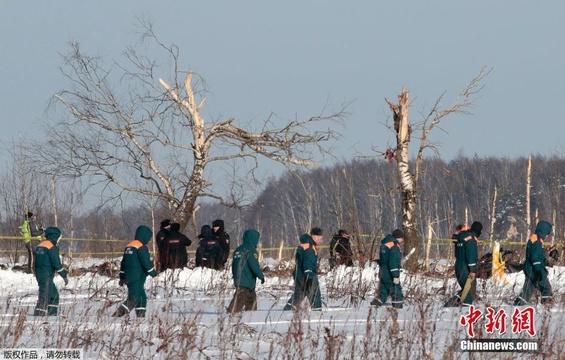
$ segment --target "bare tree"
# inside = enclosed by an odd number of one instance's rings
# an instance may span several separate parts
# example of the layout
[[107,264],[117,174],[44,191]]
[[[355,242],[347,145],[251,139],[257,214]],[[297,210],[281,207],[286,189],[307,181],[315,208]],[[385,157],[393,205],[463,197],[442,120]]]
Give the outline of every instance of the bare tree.
[[[191,72],[179,71],[179,48],[174,45],[168,46],[160,42],[149,23],[144,29],[144,40],[167,55],[170,68],[167,73],[159,68],[156,60],[150,60],[134,48],[129,48],[125,53],[126,62],[105,70],[100,58],[85,54],[76,43],[71,44],[71,51],[64,59],[62,74],[70,80],[70,87],[54,95],[54,104],[62,104],[67,116],[60,117],[48,125],[49,147],[39,155],[46,161],[56,161],[59,174],[76,177],[89,176],[93,185],[100,184],[107,197],[117,199],[126,193],[152,197],[166,203],[174,220],[184,228],[193,215],[197,199],[201,197],[210,197],[230,206],[240,206],[242,198],[241,186],[256,179],[255,174],[261,157],[289,166],[315,166],[316,154],[328,154],[325,142],[340,137],[326,123],[344,119],[346,105],[330,115],[322,114],[305,119],[282,121],[272,116],[257,125],[240,123],[234,117],[224,121],[206,119],[201,112],[205,102],[201,87],[202,79]],[[242,178],[231,179],[227,176],[220,180],[214,179],[218,173],[209,169],[223,170],[232,162],[237,162],[236,169],[247,169]],[[228,194],[211,185],[220,181],[225,188],[227,180],[240,185]]]
[[438,98],[428,114],[424,114],[423,121],[416,127],[420,129],[420,143],[412,171],[410,167],[409,154],[409,145],[414,127],[409,120],[408,110],[410,106],[408,92],[404,86],[398,98],[398,103],[394,103],[385,98],[393,114],[393,122],[396,135],[396,148],[387,152],[396,159],[398,177],[402,195],[402,224],[405,234],[405,249],[409,250],[415,248],[415,253],[406,265],[408,268],[417,266],[419,255],[420,245],[418,230],[416,224],[417,187],[424,150],[429,148],[437,152],[436,146],[428,141],[428,137],[431,132],[446,116],[456,113],[468,113],[468,109],[473,105],[474,96],[481,90],[480,82],[491,71],[483,68],[480,72],[457,97],[452,105],[444,110],[439,107],[445,93]]

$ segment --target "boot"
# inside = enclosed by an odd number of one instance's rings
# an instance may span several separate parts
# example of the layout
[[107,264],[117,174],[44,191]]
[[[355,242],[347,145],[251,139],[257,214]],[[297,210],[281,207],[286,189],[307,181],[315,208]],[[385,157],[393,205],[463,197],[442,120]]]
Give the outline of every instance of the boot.
[[444,307],[458,307],[460,304],[460,299],[458,295],[455,295],[449,299],[444,305]]
[[113,314],[112,317],[121,317],[129,313],[130,309],[128,309],[128,307],[123,304],[119,306]]
[[517,297],[514,302],[513,305],[516,306],[522,306],[527,304],[527,302],[523,299],[521,297]]
[[552,307],[555,303],[553,297],[550,296],[546,297],[542,296],[541,303],[547,307]]
[[379,307],[383,305],[381,301],[380,300],[380,299],[375,298],[371,301],[370,306],[372,306]]
[[49,316],[57,316],[58,312],[58,305],[48,305],[47,314]]

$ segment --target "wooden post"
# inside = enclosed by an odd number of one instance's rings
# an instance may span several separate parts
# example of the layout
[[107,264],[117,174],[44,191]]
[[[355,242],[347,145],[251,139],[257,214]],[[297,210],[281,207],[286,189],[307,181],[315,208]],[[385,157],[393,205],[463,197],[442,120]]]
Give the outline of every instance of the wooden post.
[[551,238],[551,244],[554,245],[555,241],[556,233],[557,235],[556,228],[556,211],[554,208],[552,220],[553,228],[553,236]]
[[493,244],[494,232],[494,227],[496,210],[497,190],[496,186],[495,186],[493,199],[491,215],[490,224],[490,231],[489,238],[490,246],[492,249]]
[[263,258],[262,249],[262,244],[258,244],[258,259],[259,263],[261,263]]
[[465,224],[466,226],[470,226],[468,216],[468,207],[466,207],[465,210]]
[[278,254],[278,262],[280,263],[282,260],[282,256],[284,245],[284,240],[281,240]]
[[431,245],[433,229],[432,226],[432,221],[428,219],[428,227],[427,242],[426,247],[425,262],[426,270],[429,271],[430,269],[430,257]]

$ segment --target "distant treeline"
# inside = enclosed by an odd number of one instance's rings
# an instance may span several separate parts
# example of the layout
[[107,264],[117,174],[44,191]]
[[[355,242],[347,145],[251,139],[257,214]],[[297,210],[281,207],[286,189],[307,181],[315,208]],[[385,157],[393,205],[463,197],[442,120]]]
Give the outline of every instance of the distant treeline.
[[[324,228],[327,245],[333,233],[342,227],[358,238],[362,235],[365,242],[377,240],[401,225],[401,201],[395,164],[380,159],[356,160],[294,173],[288,172],[268,181],[254,202],[242,208],[226,208],[218,204],[203,202],[195,217],[196,224],[190,223],[184,232],[194,241],[201,226],[219,218],[223,219],[235,245],[246,228],[253,227],[261,232],[261,241],[264,247],[278,246],[282,240],[292,242],[315,225]],[[418,183],[418,229],[423,240],[428,232],[428,224],[432,224],[434,238],[450,238],[456,224],[478,220],[484,224],[483,239],[489,240],[492,208],[495,189],[497,193],[493,239],[521,241],[527,237],[526,220],[526,176],[527,158],[506,159],[502,158],[459,157],[447,162],[437,159],[425,159]],[[137,225],[144,224],[158,228],[158,224],[167,214],[166,209],[152,210],[142,206],[129,207],[125,203],[120,207],[100,207],[74,217],[70,225],[70,214],[58,213],[59,226],[66,237],[104,239],[130,239]],[[535,225],[536,217],[555,223],[556,241],[564,238],[563,186],[565,182],[565,162],[563,158],[535,156],[532,160],[531,193],[531,222]],[[2,236],[19,235],[20,220],[2,221]],[[48,206],[41,210],[43,227],[51,225],[53,217]]]

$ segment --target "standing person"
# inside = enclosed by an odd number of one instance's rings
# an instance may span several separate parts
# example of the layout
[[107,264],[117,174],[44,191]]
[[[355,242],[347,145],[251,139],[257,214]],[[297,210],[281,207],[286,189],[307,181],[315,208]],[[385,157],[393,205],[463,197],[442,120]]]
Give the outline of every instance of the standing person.
[[552,224],[543,220],[538,222],[534,233],[530,235],[529,239],[526,246],[526,255],[524,267],[525,280],[522,292],[514,301],[514,305],[526,305],[537,288],[541,292],[541,304],[553,305],[553,297],[552,288],[547,276],[546,260],[544,248],[544,239],[552,233]]
[[38,301],[34,312],[34,316],[52,315],[57,315],[59,302],[59,293],[54,283],[54,277],[57,272],[63,279],[66,286],[68,283],[67,272],[62,266],[59,255],[59,250],[57,243],[61,236],[61,231],[56,227],[48,227],[45,231],[46,240],[42,241],[35,249],[35,263],[34,261],[35,274],[39,289]]
[[344,229],[340,229],[334,234],[330,243],[330,268],[332,269],[335,267],[342,265],[349,266],[353,266],[353,255],[350,242],[350,236],[348,232]]
[[31,273],[32,271],[33,256],[32,239],[40,241],[42,240],[41,236],[44,230],[38,226],[35,222],[36,217],[32,212],[28,212],[22,225],[20,232],[24,238],[25,245],[28,255],[28,260],[27,273]]
[[192,244],[192,241],[186,236],[180,232],[180,223],[172,223],[170,226],[170,230],[162,241],[162,247],[164,251],[163,261],[161,264],[161,271],[168,269],[182,269],[187,265],[188,259],[186,248]]
[[199,245],[196,251],[196,267],[204,267],[218,270],[221,268],[222,254],[221,248],[219,244],[219,240],[213,235],[213,231],[210,225],[202,225],[201,232],[198,236],[199,240]]
[[224,268],[230,254],[230,238],[229,233],[225,232],[224,225],[224,221],[220,219],[215,219],[212,223],[213,232],[214,236],[218,239],[221,250],[221,258],[219,268]]
[[157,273],[151,261],[147,244],[151,239],[153,233],[147,226],[141,225],[136,229],[135,238],[125,248],[120,268],[120,277],[119,286],[126,284],[128,289],[127,299],[115,312],[112,316],[119,317],[129,313],[134,307],[136,312],[137,317],[145,317],[147,300],[144,286],[147,275],[155,277]]
[[322,305],[321,294],[317,275],[318,259],[316,245],[321,244],[323,240],[322,229],[314,227],[309,234],[304,234],[300,236],[300,246],[297,247],[295,258],[296,263],[293,275],[295,282],[294,290],[293,294],[285,306],[283,310],[296,310],[305,297],[308,298],[312,310],[322,310]]
[[163,247],[163,241],[169,233],[171,226],[171,219],[163,219],[160,224],[160,228],[155,238],[159,255],[158,258],[159,259],[158,263],[158,267],[159,271],[163,271],[163,265],[166,261],[166,257],[165,250]]
[[403,241],[405,236],[403,230],[397,229],[387,235],[382,239],[380,248],[379,269],[379,277],[378,298],[373,299],[370,305],[378,307],[384,305],[389,295],[391,296],[392,307],[397,308],[403,308],[403,302],[404,298],[400,281],[401,257],[401,250],[400,246]]
[[244,310],[253,311],[257,309],[257,302],[255,289],[257,277],[263,285],[265,281],[264,275],[259,264],[258,259],[257,247],[259,242],[260,234],[257,230],[249,229],[243,233],[243,243],[235,249],[233,256],[232,267],[232,272],[234,284],[236,288],[234,295],[227,309],[229,313],[240,312]]
[[[456,261],[455,262],[455,271],[457,282],[462,287],[460,291],[446,302],[444,306],[449,307],[457,306],[461,305],[466,306],[470,306],[476,293],[476,276],[478,256],[478,241],[482,231],[483,226],[479,221],[474,221],[468,231],[463,231],[459,234],[455,252]],[[464,289],[468,281],[471,281],[471,286],[465,297],[461,298]]]

